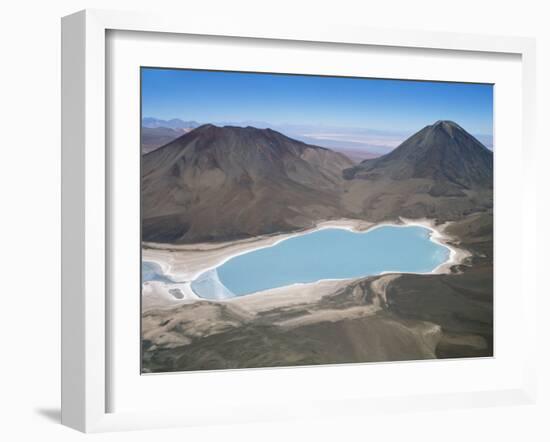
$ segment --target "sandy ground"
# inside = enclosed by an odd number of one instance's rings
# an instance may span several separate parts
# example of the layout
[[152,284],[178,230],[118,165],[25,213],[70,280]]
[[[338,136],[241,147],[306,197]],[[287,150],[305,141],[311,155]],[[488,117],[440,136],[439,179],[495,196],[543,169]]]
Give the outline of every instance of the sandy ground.
[[[388,274],[380,277],[371,283],[370,287],[373,292],[373,302],[369,304],[354,306],[347,308],[329,309],[331,308],[311,311],[306,315],[284,320],[275,324],[284,328],[291,328],[303,326],[319,322],[334,322],[345,319],[355,319],[372,315],[380,311],[386,303],[386,289],[389,283],[400,276],[395,274]],[[328,294],[335,293],[349,284],[353,280],[342,280],[338,281],[322,281],[313,284],[301,285],[307,287],[304,293],[304,287],[300,293],[292,293],[294,295],[294,300],[298,299],[304,302],[310,302],[323,297]],[[264,303],[260,302],[260,296],[265,295],[266,291],[260,294],[252,295],[257,301],[257,305],[252,305],[252,307],[264,307]],[[357,296],[362,293],[359,286],[356,286]],[[250,304],[240,303],[241,306],[251,308]],[[280,303],[282,299],[276,299],[272,304]],[[304,301],[303,298],[304,294],[308,298]],[[283,287],[278,290],[285,291]],[[316,296],[312,296],[313,292]],[[231,300],[234,301],[239,298]]]
[[[387,223],[375,224],[357,220],[341,219],[343,220],[321,222],[316,227],[297,233],[273,235],[232,242],[212,244],[175,245],[167,247],[166,244],[143,243],[143,260],[157,263],[168,277],[177,283],[170,284],[156,281],[144,283],[142,303],[143,311],[155,308],[169,307],[183,303],[195,302],[201,299],[190,289],[191,282],[200,274],[207,270],[217,267],[233,257],[261,248],[268,247],[287,239],[304,233],[327,228],[342,228],[357,232],[363,232],[386,225],[413,226],[421,226],[432,230],[431,240],[447,247],[450,251],[448,261],[437,267],[432,273],[448,273],[453,265],[461,263],[469,256],[468,252],[459,248],[456,240],[445,232],[448,224],[438,225],[427,219],[401,219],[399,223]],[[255,313],[285,306],[315,302],[327,295],[335,292],[349,284],[352,280],[325,280],[308,284],[296,284],[217,302],[229,302]]]
[[[146,373],[279,366],[428,359],[439,357],[474,357],[492,355],[491,298],[488,279],[491,269],[487,265],[476,272],[451,270],[452,265],[468,262],[470,254],[462,249],[461,235],[472,227],[470,222],[435,225],[428,219],[402,219],[392,225],[419,225],[431,229],[431,240],[450,248],[449,260],[430,273],[439,273],[437,277],[429,278],[401,273],[389,273],[365,278],[342,280],[325,280],[310,284],[296,284],[239,297],[212,301],[198,298],[190,289],[192,279],[209,268],[215,267],[235,255],[271,245],[300,233],[270,236],[223,244],[203,244],[171,247],[155,244],[144,245],[143,258],[155,262],[178,283],[149,282],[144,284],[142,318],[143,366]],[[315,229],[337,227],[358,231],[365,231],[390,223],[372,224],[350,220],[321,223]],[[479,220],[477,234],[477,239],[488,221]],[[485,248],[471,250],[479,260]]]

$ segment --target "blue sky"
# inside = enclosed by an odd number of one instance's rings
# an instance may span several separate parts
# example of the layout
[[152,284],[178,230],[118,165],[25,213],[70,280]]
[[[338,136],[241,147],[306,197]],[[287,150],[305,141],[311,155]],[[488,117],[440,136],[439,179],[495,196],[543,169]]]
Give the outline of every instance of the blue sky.
[[305,125],[325,127],[361,128],[392,132],[412,133],[438,120],[453,120],[473,134],[492,134],[493,118],[493,89],[491,85],[414,81],[369,79],[227,72],[218,72],[149,68],[142,68],[142,116],[163,119],[179,118],[185,120],[193,120],[203,123],[261,121],[277,126],[288,125]]

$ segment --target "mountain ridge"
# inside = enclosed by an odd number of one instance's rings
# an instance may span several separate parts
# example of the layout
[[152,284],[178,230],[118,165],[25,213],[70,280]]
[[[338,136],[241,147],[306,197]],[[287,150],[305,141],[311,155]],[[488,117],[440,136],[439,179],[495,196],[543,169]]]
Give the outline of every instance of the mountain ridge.
[[381,175],[397,180],[416,178],[428,178],[438,182],[446,181],[463,189],[467,189],[477,186],[492,186],[493,153],[474,137],[457,124],[447,120],[440,120],[433,124],[425,127],[410,137],[389,153],[374,159],[366,160],[355,166],[344,171],[344,178],[349,179],[357,178],[364,179],[371,179]]
[[473,212],[492,210],[492,190],[493,164],[492,153],[456,123],[443,120],[423,128],[386,155],[355,164],[344,155],[327,148],[298,141],[272,129],[260,129],[253,127],[203,125],[142,157],[142,229],[144,241],[174,243],[222,241],[274,233],[294,231],[311,227],[321,220],[353,218],[374,222],[407,218],[430,218],[439,221],[456,220]]
[[242,133],[269,134],[279,137],[281,137],[287,140],[313,148],[328,151],[332,150],[324,147],[311,144],[298,140],[296,140],[282,133],[269,128],[262,129],[251,126],[241,127],[243,126],[227,125],[222,126],[210,123],[206,123],[197,127],[192,131],[184,133],[182,135],[168,143],[155,150],[161,149],[185,137],[189,138],[189,137],[212,136],[218,130],[220,134],[224,132]]
[[294,140],[274,130],[232,126],[220,127],[207,123],[142,157],[142,228],[144,240],[159,242],[187,242],[232,239],[282,231],[295,230],[310,226],[312,219],[335,216],[344,211],[340,203],[342,170],[354,164],[348,158],[329,149]]

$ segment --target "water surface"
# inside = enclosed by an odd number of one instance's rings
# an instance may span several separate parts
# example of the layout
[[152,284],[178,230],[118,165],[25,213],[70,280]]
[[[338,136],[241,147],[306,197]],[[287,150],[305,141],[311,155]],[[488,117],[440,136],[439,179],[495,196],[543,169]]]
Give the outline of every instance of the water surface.
[[232,258],[215,269],[205,272],[192,282],[191,288],[200,298],[217,299],[243,295],[298,283],[312,283],[320,280],[358,278],[388,272],[428,273],[449,259],[449,249],[430,240],[430,229],[418,226],[382,226],[365,232],[356,232],[335,228],[329,228],[294,236],[273,246],[251,251]]
[[173,281],[164,274],[161,267],[157,263],[148,261],[142,261],[142,282],[151,281],[160,281],[169,283]]

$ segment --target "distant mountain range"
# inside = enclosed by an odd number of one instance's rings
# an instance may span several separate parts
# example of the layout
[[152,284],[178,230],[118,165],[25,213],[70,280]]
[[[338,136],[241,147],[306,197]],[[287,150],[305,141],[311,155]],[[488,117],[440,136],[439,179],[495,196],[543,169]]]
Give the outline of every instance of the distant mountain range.
[[142,127],[153,128],[163,127],[173,129],[182,129],[195,128],[200,126],[200,123],[193,121],[184,121],[180,119],[176,119],[164,120],[151,117],[144,117],[142,120]]
[[185,121],[178,119],[164,120],[148,117],[142,119],[141,136],[141,150],[142,154],[150,152],[174,140],[184,134],[200,126],[200,124],[195,121]]
[[142,154],[150,152],[172,141],[188,131],[184,129],[174,129],[166,127],[141,127],[141,148]]
[[442,221],[460,218],[472,212],[492,210],[493,153],[457,124],[449,121],[440,121],[417,132],[389,154],[356,164],[344,155],[329,149],[298,141],[273,130],[246,127],[202,125],[142,157],[142,232],[144,241],[171,243],[186,243],[228,240],[278,232],[293,231],[309,227],[321,220],[347,217],[373,221],[426,217]]
[[[322,146],[342,153],[357,162],[378,157],[391,151],[412,134],[408,131],[380,130],[370,128],[348,127],[306,124],[281,124],[275,125],[260,121],[241,121],[237,122],[212,122],[218,126],[230,126],[245,127],[250,126],[262,129],[270,128],[297,140],[310,144]],[[186,121],[179,119],[166,120],[145,116],[142,120],[142,131],[141,136],[142,154],[147,153],[170,142],[184,133],[188,132],[201,125],[196,121]],[[475,135],[486,147],[492,149],[492,135]]]

